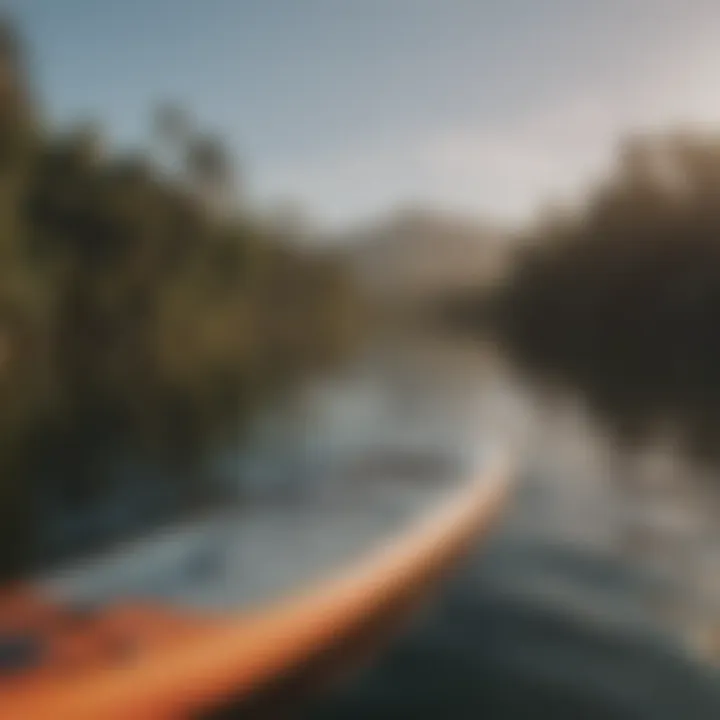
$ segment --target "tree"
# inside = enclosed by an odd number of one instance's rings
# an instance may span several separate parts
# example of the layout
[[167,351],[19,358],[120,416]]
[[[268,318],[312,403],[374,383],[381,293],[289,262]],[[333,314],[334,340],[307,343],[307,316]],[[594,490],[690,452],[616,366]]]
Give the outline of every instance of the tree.
[[508,283],[500,292],[496,324],[507,348],[534,371],[570,382],[582,390],[605,419],[616,428],[618,436],[645,435],[663,418],[682,418],[692,444],[708,445],[707,436],[720,437],[720,426],[708,429],[708,418],[716,416],[701,409],[718,404],[717,390],[720,386],[720,244],[720,139],[711,135],[671,132],[654,137],[634,138],[622,145],[614,173],[606,182],[590,191],[584,211],[567,224],[537,228],[530,248],[522,253]]

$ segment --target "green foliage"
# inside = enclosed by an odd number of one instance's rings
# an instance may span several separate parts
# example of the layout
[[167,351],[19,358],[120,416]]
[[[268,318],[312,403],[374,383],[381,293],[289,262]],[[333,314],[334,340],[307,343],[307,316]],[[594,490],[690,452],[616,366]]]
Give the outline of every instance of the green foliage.
[[[346,336],[347,315],[343,312],[352,293],[342,267],[326,258],[300,251],[292,242],[236,208],[236,170],[226,146],[211,134],[196,129],[180,109],[167,105],[157,111],[154,136],[164,158],[151,162],[152,153],[115,155],[107,151],[99,127],[87,123],[64,135],[41,129],[32,114],[15,42],[0,31],[0,434],[4,449],[0,461],[0,505],[15,514],[28,507],[34,491],[28,461],[35,451],[74,443],[87,429],[104,423],[113,431],[174,454],[199,447],[223,428],[236,428],[239,420],[280,383],[333,354]],[[86,468],[59,474],[57,482],[79,485],[86,492],[102,488],[102,479]],[[0,525],[8,526],[0,511]]]
[[676,421],[687,430],[691,444],[716,453],[718,444],[707,436],[720,437],[720,423],[713,421],[720,403],[720,162],[720,140],[716,137],[674,133],[656,137],[632,138],[623,145],[614,174],[591,194],[581,212],[553,218],[553,222],[530,232],[526,249],[521,252],[510,281],[497,299],[496,322],[507,347],[526,364],[548,376],[575,383],[625,441],[634,441],[653,431],[657,422]]

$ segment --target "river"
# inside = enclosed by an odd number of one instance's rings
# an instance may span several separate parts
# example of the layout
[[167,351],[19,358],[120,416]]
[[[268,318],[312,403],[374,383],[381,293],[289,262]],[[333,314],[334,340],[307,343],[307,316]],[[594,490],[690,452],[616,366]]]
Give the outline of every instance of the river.
[[510,368],[492,346],[474,340],[413,334],[384,338],[346,368],[314,380],[261,418],[245,443],[240,478],[267,492],[288,491],[311,475],[332,457],[376,452],[381,447],[431,446],[482,447],[503,443],[511,448],[520,481],[518,494],[494,539],[467,561],[427,611],[370,669],[308,712],[310,718],[476,718],[720,718],[720,686],[714,665],[713,639],[720,629],[720,490],[711,471],[686,460],[666,441],[632,454],[617,446],[572,393],[549,392]]
[[[298,574],[297,553],[278,551],[294,537],[287,520],[298,498],[338,463],[362,468],[363,460],[400,449],[481,453],[500,444],[510,449],[519,482],[517,494],[497,532],[467,560],[426,609],[373,665],[308,709],[307,718],[329,720],[352,718],[568,718],[629,718],[707,720],[720,716],[720,527],[720,489],[715,470],[682,457],[665,432],[653,446],[630,452],[604,431],[575,393],[546,388],[513,369],[490,343],[448,335],[408,332],[380,338],[345,366],[310,379],[266,409],[243,433],[241,442],[214,456],[207,473],[246,503],[248,560],[241,580],[251,592],[254,580],[278,588]],[[131,488],[121,481],[124,495],[159,503],[172,485],[148,467],[142,476],[133,464],[119,475],[137,480]],[[309,534],[313,554],[343,543],[349,527],[329,514]],[[73,528],[85,528],[74,513],[58,524],[48,523],[47,543],[56,545]],[[135,506],[112,498],[107,503],[118,523],[137,512]],[[108,526],[108,518],[92,508],[93,526]],[[372,537],[375,525],[352,529]],[[79,534],[67,547],[88,542]]]

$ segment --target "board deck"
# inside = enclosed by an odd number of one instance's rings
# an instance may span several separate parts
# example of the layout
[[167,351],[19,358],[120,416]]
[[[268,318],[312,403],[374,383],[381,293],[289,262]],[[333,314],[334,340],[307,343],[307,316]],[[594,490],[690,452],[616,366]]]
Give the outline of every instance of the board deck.
[[[336,485],[314,493],[314,503],[298,503],[284,514],[264,515],[258,508],[212,514],[50,574],[42,575],[6,592],[0,603],[0,718],[22,720],[167,719],[193,717],[227,699],[249,703],[306,669],[353,650],[384,637],[387,621],[402,614],[428,592],[455,560],[488,531],[506,501],[511,483],[504,458],[495,458],[464,472],[419,487],[387,478],[364,484],[358,498]],[[266,559],[271,538],[285,562],[281,573]]]

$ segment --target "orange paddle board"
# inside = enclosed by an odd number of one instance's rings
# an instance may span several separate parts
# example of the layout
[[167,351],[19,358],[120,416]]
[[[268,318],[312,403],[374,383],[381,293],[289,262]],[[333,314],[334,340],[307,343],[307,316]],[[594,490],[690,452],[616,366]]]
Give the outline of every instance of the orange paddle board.
[[[207,531],[170,536],[149,546],[131,546],[114,558],[101,558],[80,567],[31,581],[6,591],[0,599],[0,718],[7,720],[156,720],[194,717],[227,701],[251,708],[310,675],[336,670],[341,661],[368,649],[368,644],[384,640],[388,629],[437,584],[442,574],[489,530],[507,501],[510,487],[510,471],[502,458],[477,469],[390,539],[385,539],[376,549],[296,591],[250,607],[231,608],[186,599],[182,588],[168,599],[160,592],[122,594],[123,583],[130,582],[133,564],[152,556],[161,565],[180,555]],[[223,576],[207,559],[198,558],[190,586],[200,599],[207,577],[221,583]],[[232,554],[232,545],[222,545]]]

